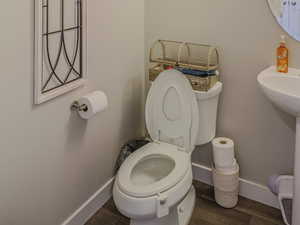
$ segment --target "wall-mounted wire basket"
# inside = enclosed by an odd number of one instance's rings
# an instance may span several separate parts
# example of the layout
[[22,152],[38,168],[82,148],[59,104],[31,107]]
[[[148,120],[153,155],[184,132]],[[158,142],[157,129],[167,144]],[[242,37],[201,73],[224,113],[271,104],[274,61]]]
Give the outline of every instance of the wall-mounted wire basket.
[[154,81],[159,74],[164,70],[172,68],[177,69],[187,75],[188,80],[189,79],[194,90],[201,91],[207,91],[215,85],[219,80],[219,74],[218,70],[219,66],[219,54],[217,48],[213,46],[193,43],[175,41],[165,40],[157,40],[153,45],[150,50],[150,62],[149,77],[150,81]]

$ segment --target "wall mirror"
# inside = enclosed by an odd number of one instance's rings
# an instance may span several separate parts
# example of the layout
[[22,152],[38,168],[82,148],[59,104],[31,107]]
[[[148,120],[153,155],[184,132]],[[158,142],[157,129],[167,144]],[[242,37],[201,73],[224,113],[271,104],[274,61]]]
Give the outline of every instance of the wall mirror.
[[292,37],[298,41],[300,41],[300,0],[268,0],[268,2],[275,18],[282,28]]

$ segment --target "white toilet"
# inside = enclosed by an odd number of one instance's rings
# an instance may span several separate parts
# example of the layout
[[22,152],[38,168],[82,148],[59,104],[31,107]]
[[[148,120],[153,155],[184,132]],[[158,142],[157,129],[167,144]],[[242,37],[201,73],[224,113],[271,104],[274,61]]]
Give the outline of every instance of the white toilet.
[[139,149],[128,157],[121,167],[116,178],[113,191],[113,197],[116,205],[120,212],[131,219],[131,225],[188,225],[194,208],[195,200],[195,191],[192,185],[193,175],[192,177],[191,155],[196,145],[201,145],[209,142],[215,137],[218,102],[219,96],[222,90],[222,85],[219,81],[209,92],[201,92],[193,91],[188,79],[180,72],[175,70],[168,70],[160,74],[158,78],[154,81],[149,92],[146,104],[146,123],[149,134],[153,142]]

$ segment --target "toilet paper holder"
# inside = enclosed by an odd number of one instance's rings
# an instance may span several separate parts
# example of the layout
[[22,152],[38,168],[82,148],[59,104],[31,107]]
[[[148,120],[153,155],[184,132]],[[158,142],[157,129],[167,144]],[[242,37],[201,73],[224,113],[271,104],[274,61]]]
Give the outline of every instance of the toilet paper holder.
[[85,104],[83,104],[79,105],[81,104],[77,101],[74,101],[71,106],[71,111],[83,112],[81,111],[87,112],[88,110],[88,106]]
[[79,116],[83,119],[87,120],[92,118],[93,117],[97,114],[104,111],[108,106],[108,100],[107,96],[104,92],[100,91],[95,91],[83,96],[82,96],[77,99],[75,99],[71,105],[70,109],[73,111],[77,112]]

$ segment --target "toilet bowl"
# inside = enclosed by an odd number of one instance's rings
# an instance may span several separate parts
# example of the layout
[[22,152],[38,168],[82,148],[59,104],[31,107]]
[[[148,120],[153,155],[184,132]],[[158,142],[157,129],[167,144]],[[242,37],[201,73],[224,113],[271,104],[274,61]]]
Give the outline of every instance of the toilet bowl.
[[[192,173],[190,159],[189,155],[183,152],[176,150],[175,146],[164,143],[155,143],[153,142],[141,148],[136,154],[132,154],[123,164],[117,177],[113,192],[114,200],[121,213],[135,220],[148,219],[159,217],[162,217],[169,214],[169,210],[183,199],[191,187],[192,183]],[[164,203],[160,209],[158,207],[163,201]]]
[[[195,191],[192,185],[192,179],[191,154],[200,139],[201,144],[209,142],[215,135],[215,118],[208,114],[216,115],[217,105],[219,95],[222,89],[222,84],[218,82],[218,87],[209,92],[195,93],[190,84],[183,74],[175,70],[169,70],[164,72],[153,82],[147,98],[146,107],[146,123],[149,134],[153,141],[139,149],[128,157],[122,165],[117,175],[113,190],[113,197],[116,205],[120,212],[131,219],[131,225],[188,225],[194,208],[195,200]],[[204,126],[201,130],[202,134],[198,133],[201,120],[205,121]],[[208,107],[204,111],[202,107]],[[207,120],[212,120],[210,124]]]

